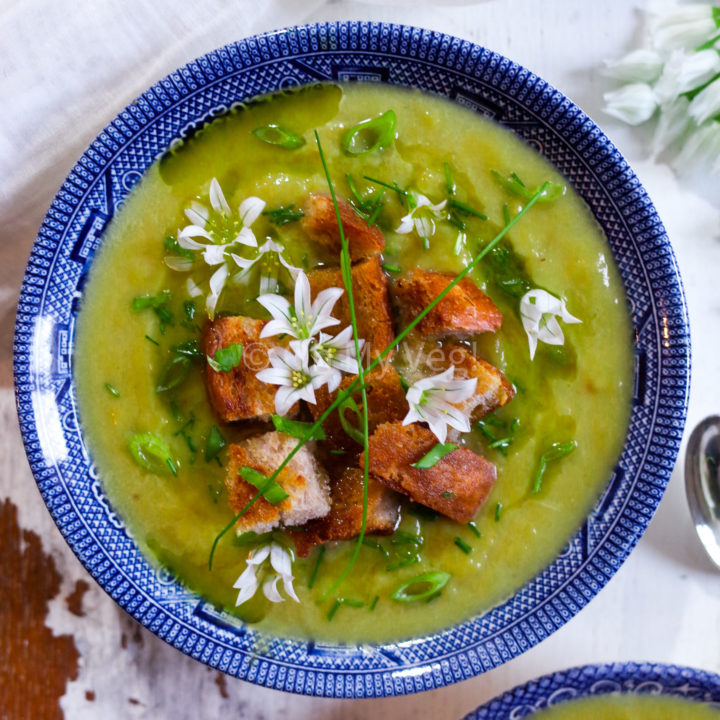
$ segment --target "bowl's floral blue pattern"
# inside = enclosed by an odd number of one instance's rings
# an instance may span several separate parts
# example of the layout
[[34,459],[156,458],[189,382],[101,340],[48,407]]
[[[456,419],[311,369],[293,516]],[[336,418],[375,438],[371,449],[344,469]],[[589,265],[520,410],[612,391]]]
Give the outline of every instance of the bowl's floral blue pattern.
[[720,675],[690,668],[665,664],[628,662],[609,664],[584,666],[556,672],[531,681],[491,700],[467,716],[464,720],[518,720],[531,717],[538,712],[571,700],[611,694],[631,694],[675,697],[705,703],[720,711]]
[[[182,651],[226,673],[269,687],[328,697],[368,697],[404,694],[443,686],[491,669],[540,642],[583,608],[612,576],[640,538],[662,496],[675,461],[684,426],[689,380],[689,329],[683,293],[672,249],[655,209],[630,167],[592,120],[564,96],[528,70],[488,50],[440,33],[391,24],[348,22],[304,26],[256,36],[211,52],[162,79],[110,122],[78,160],[52,202],[29,258],[18,307],[14,345],[17,406],[28,458],[44,500],[71,548],[106,591],[140,623]],[[624,451],[602,497],[562,554],[545,570],[510,599],[486,614],[434,635],[381,646],[337,647],[265,636],[218,611],[145,560],[109,504],[82,438],[73,391],[74,322],[87,273],[108,222],[147,167],[172,144],[189,136],[208,121],[257,94],[312,82],[381,82],[418,88],[443,96],[492,117],[514,131],[556,164],[587,202],[607,236],[623,280],[636,331],[636,383],[632,416]]]

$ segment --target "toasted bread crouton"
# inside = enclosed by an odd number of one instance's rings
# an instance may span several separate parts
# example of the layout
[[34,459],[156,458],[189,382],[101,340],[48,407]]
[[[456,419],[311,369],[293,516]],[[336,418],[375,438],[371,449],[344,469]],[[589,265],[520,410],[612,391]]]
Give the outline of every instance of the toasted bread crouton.
[[[378,480],[393,490],[408,496],[414,501],[431,508],[460,523],[465,523],[471,520],[488,496],[496,480],[496,471],[494,465],[467,448],[459,448],[446,455],[429,469],[415,469],[411,465],[419,460],[438,443],[434,434],[423,426],[415,423],[405,426],[400,423],[390,423],[379,426],[369,441],[369,472]],[[364,454],[358,459],[361,467],[364,461]]]
[[[466,400],[455,404],[459,408],[474,422],[508,403],[514,396],[514,389],[499,370],[489,363],[477,356],[466,347],[457,343],[445,342],[441,345],[424,341],[411,334],[402,345],[398,353],[398,362],[402,375],[410,385],[422,378],[440,374],[452,365],[455,369],[454,378],[459,379],[477,378],[475,393]],[[454,439],[451,432],[450,439]]]
[[[329,480],[326,472],[314,455],[312,443],[306,443],[296,454],[275,480],[290,496],[275,506],[261,496],[237,522],[237,534],[251,530],[259,533],[266,532],[281,525],[286,526],[304,525],[308,520],[322,517],[330,511]],[[245,481],[238,472],[241,467],[248,466],[269,477],[298,443],[298,439],[277,431],[264,434],[252,437],[229,447],[230,460],[226,477],[226,484],[230,498],[230,506],[236,513],[241,511],[259,490]]]
[[[369,432],[372,434],[378,425],[403,419],[409,409],[400,377],[391,364],[376,368],[365,376],[368,411]],[[327,439],[324,444],[329,448],[355,453],[361,451],[361,446],[348,435],[343,428],[339,417],[338,410],[334,410],[323,424]],[[315,420],[319,418],[336,398],[338,393],[348,388],[358,376],[347,376],[335,392],[329,394],[326,386],[316,391],[317,404],[308,406]],[[353,427],[358,427],[358,417],[350,410],[345,410],[345,418]],[[360,389],[351,395],[362,412],[362,399]]]
[[[456,286],[420,321],[414,330],[427,337],[438,337],[451,335],[457,337],[465,337],[469,335],[489,331],[495,331],[501,326],[502,316],[495,304],[468,278],[466,277]],[[416,268],[394,282],[393,294],[401,316],[402,327],[406,327],[412,320],[442,292],[453,279],[451,274],[427,271]]]
[[[393,341],[394,335],[387,277],[381,266],[380,257],[374,257],[358,263],[352,267],[351,274],[355,309],[359,335],[366,343],[365,353],[373,360]],[[345,288],[340,269],[334,268],[324,268],[311,272],[308,276],[313,300],[321,290],[331,287]],[[351,324],[350,308],[347,291],[337,301],[332,314],[340,320],[339,324],[326,329],[329,334],[335,335]]]
[[[309,521],[304,527],[290,533],[300,557],[306,557],[313,546],[337,540],[345,540],[357,536],[361,529],[363,509],[363,471],[356,468],[349,468],[336,479],[331,479],[331,511],[325,517]],[[366,529],[366,534],[392,534],[399,519],[400,496],[370,476],[368,482],[368,499]]]
[[[242,361],[229,372],[217,372],[207,365],[205,377],[209,400],[213,408],[222,421],[227,422],[249,419],[267,420],[275,411],[274,397],[277,388],[257,379],[256,373],[269,366],[268,352],[272,347],[285,344],[275,338],[259,338],[266,321],[242,316],[219,317],[206,324],[201,341],[202,352],[207,356],[214,357],[217,351],[234,343],[243,344]],[[289,415],[295,414],[298,409],[297,402],[289,411]]]
[[[305,232],[339,261],[342,246],[335,209],[331,198],[324,195],[311,195],[305,207],[305,216],[302,221]],[[354,211],[348,203],[339,200],[338,204],[344,233],[352,262],[378,254],[385,249],[385,240],[381,231],[376,227],[372,227]]]

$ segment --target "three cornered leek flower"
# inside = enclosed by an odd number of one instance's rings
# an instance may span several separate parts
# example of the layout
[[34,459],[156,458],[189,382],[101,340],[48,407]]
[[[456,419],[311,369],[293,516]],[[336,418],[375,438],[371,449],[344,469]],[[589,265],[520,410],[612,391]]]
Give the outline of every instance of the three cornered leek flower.
[[[355,355],[355,350],[352,327],[348,326],[334,337],[320,331],[318,338],[310,346],[310,354],[312,358],[319,367],[327,369],[326,377],[329,392],[333,392],[340,384],[343,372],[354,375],[358,373],[358,364]],[[364,339],[359,339],[360,351],[364,344]]]
[[570,324],[583,322],[569,313],[563,300],[554,296],[545,290],[533,289],[524,294],[520,302],[520,312],[523,327],[528,337],[530,357],[533,361],[538,342],[542,342],[552,345],[564,345],[564,335],[558,321],[558,317],[564,322]]
[[271,367],[259,371],[255,376],[264,383],[280,386],[275,395],[275,406],[277,414],[282,416],[286,415],[294,403],[301,399],[312,404],[316,402],[314,391],[328,382],[328,368],[316,364],[310,365],[309,360],[309,349],[310,339],[289,341],[290,350],[280,347],[273,347],[268,352],[268,357]]
[[209,281],[209,293],[206,297],[206,308],[210,317],[213,317],[220,296],[227,282],[230,270],[228,260],[230,250],[239,245],[257,247],[257,241],[250,227],[264,210],[265,202],[259,198],[253,196],[243,200],[236,213],[232,211],[216,178],[212,178],[208,193],[210,208],[195,200],[184,212],[191,224],[179,230],[177,234],[177,244],[184,255],[169,255],[165,257],[166,265],[176,271],[186,272],[193,269],[192,253],[200,253],[205,263],[212,267],[220,266],[213,273]]
[[436,232],[435,220],[443,217],[442,213],[447,203],[447,199],[435,205],[424,195],[410,190],[407,195],[410,212],[401,218],[400,224],[395,231],[399,234],[408,234],[414,230],[423,241],[424,246],[428,247],[430,237]]
[[454,379],[454,367],[450,367],[442,373],[419,380],[409,387],[406,396],[409,406],[409,411],[403,420],[403,426],[415,422],[426,422],[441,444],[447,439],[448,426],[462,432],[470,432],[470,423],[468,415],[455,405],[471,397],[475,391],[478,378]]
[[259,269],[260,274],[258,286],[260,294],[275,293],[280,289],[280,276],[281,272],[287,273],[287,277],[290,281],[287,285],[293,285],[301,270],[290,264],[283,256],[285,249],[282,244],[269,239],[255,251],[254,257],[250,258],[242,257],[235,253],[231,253],[232,259],[241,270],[232,277],[235,282],[241,282],[249,277],[253,269]]
[[718,17],[717,8],[708,3],[695,3],[681,6],[669,13],[656,18],[651,27],[653,43],[654,47],[661,50],[669,50],[677,48],[691,49],[696,48],[711,39],[718,34]]
[[299,602],[293,586],[292,564],[293,558],[291,550],[277,542],[271,541],[270,543],[252,550],[247,558],[246,567],[233,586],[239,592],[236,602],[236,606],[243,604],[254,596],[259,586],[258,573],[269,557],[271,569],[263,583],[263,593],[268,600],[275,603],[284,601],[277,587],[281,579],[286,594],[295,601]]

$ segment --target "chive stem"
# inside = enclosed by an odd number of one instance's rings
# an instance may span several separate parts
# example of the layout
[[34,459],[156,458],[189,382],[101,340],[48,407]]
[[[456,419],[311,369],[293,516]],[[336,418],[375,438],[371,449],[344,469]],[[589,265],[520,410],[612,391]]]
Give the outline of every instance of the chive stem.
[[109,383],[105,383],[105,387],[108,392],[113,396],[119,399],[120,395],[120,394],[118,390],[113,386]]
[[468,526],[475,535],[477,537],[481,539],[482,535],[481,531],[477,528],[477,523],[476,525],[475,521],[471,521],[467,523]]
[[472,551],[472,547],[460,537],[456,536],[454,540],[455,545],[461,549],[464,553],[469,555]]
[[395,192],[399,195],[403,197],[407,196],[407,191],[403,190],[396,182],[391,185],[391,184],[385,182],[369,176],[363,176],[363,180],[364,179],[368,181],[382,186],[391,190]]
[[320,566],[325,554],[326,550],[325,545],[322,545],[319,550],[317,556],[311,575],[308,582],[308,588],[312,589],[314,585],[318,572]]
[[502,503],[498,502],[496,506],[495,515],[495,521],[497,522],[500,520],[503,506],[502,507]]
[[151,337],[150,336],[146,334],[145,337],[146,339],[152,343],[157,346],[159,346],[159,343]]
[[376,595],[370,605],[369,608],[370,611],[374,611],[375,607],[376,607],[379,600],[379,595]]

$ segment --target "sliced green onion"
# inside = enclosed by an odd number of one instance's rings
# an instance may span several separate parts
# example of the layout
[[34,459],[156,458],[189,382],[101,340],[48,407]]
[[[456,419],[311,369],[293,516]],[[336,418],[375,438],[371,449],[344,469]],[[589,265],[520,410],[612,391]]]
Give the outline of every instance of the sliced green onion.
[[207,437],[204,453],[206,462],[209,462],[216,458],[220,452],[226,445],[226,441],[217,427],[213,425]]
[[216,372],[229,372],[241,362],[243,345],[239,343],[232,343],[226,347],[217,350],[213,359],[207,354],[207,361],[211,368]]
[[469,521],[467,524],[468,526],[471,530],[476,536],[476,537],[480,538],[482,537],[482,533],[481,532],[477,527],[476,523],[473,521]]
[[195,359],[204,357],[201,351],[197,340],[194,339],[171,346],[171,350],[176,354]]
[[294,202],[288,206],[281,206],[274,209],[263,211],[261,215],[269,217],[270,222],[278,226],[283,226],[301,219],[306,215],[302,209],[294,210]]
[[454,543],[466,554],[471,554],[472,550],[472,547],[460,537],[456,536],[454,539]]
[[[444,588],[451,578],[449,573],[442,571],[432,571],[417,576],[406,582],[396,589],[391,598],[396,601],[401,602],[412,602],[424,599],[434,595]],[[413,592],[411,590],[415,585],[419,588]]]
[[[296,421],[274,414],[271,419],[276,430],[284,433],[296,438],[301,439],[305,438],[306,433],[313,428],[313,424],[308,422]],[[322,427],[317,427],[308,438],[314,440],[326,440],[326,435]]]
[[348,130],[343,137],[341,144],[344,151],[350,155],[365,155],[387,146],[394,141],[397,122],[397,117],[394,111],[389,110],[378,117],[362,121]]
[[382,268],[387,271],[389,272],[393,272],[397,273],[402,272],[401,268],[399,266],[395,265],[386,264],[382,264]]
[[564,457],[574,450],[578,444],[574,440],[564,443],[553,443],[542,455],[540,459],[538,469],[534,479],[532,491],[535,494],[540,492],[542,484],[542,480],[548,464]]
[[308,582],[308,588],[312,589],[314,585],[318,572],[321,563],[324,557],[326,550],[325,545],[322,545],[319,550],[317,556],[311,575]]
[[115,397],[118,398],[120,397],[120,394],[118,390],[113,386],[109,383],[105,383],[105,387],[108,392]]
[[345,410],[352,410],[361,425],[363,420],[362,414],[355,400],[350,395],[338,406],[337,410],[342,428],[348,436],[361,445],[365,442],[363,434],[357,427],[353,426],[349,420],[345,416]]
[[178,386],[186,379],[191,368],[191,362],[189,358],[181,355],[173,358],[164,366],[160,373],[156,387],[156,393],[165,392]]
[[[536,195],[539,189],[529,189],[521,180],[515,172],[506,177],[496,170],[491,170],[491,173],[502,187],[526,201]],[[565,194],[566,189],[564,185],[553,182],[546,182],[544,190],[540,194],[537,199],[537,203],[548,203],[553,201]]]
[[175,476],[178,472],[168,444],[165,440],[150,432],[134,435],[130,440],[128,446],[130,452],[135,461],[142,467],[147,470],[154,471],[163,466],[167,466]]
[[266,143],[292,150],[302,147],[306,142],[303,137],[291,131],[274,124],[264,126],[253,129],[252,134],[260,140]]
[[274,505],[279,503],[288,498],[289,494],[275,481],[253,468],[248,466],[244,466],[237,470],[244,480],[260,491],[264,498]]
[[460,447],[454,443],[449,442],[447,443],[438,443],[425,455],[415,463],[411,463],[411,467],[418,469],[427,469],[432,467],[444,457]]

